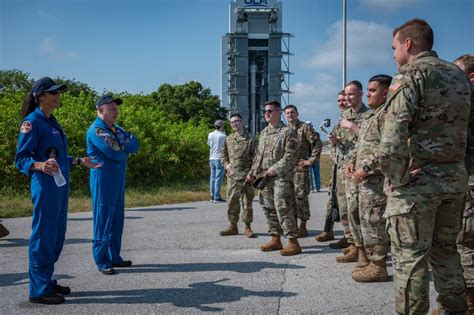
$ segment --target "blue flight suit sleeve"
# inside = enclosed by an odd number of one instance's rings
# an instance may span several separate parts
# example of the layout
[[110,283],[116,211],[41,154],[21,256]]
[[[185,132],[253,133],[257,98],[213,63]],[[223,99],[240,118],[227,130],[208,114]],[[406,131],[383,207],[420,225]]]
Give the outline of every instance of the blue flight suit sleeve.
[[108,158],[114,160],[122,160],[126,159],[128,154],[125,150],[126,147],[118,142],[114,135],[109,131],[98,127],[94,127],[89,129],[88,134],[88,138],[92,145],[98,149],[101,152]]
[[138,151],[139,147],[139,144],[137,139],[131,133],[126,131],[119,126],[116,126],[116,131],[117,137],[121,146],[123,146],[123,150],[129,154],[132,154]]
[[15,161],[16,166],[19,171],[27,176],[31,176],[31,171],[30,169],[34,162],[37,162],[34,157],[35,153],[34,152],[38,145],[38,138],[36,126],[30,123],[31,130],[27,132],[24,132],[23,126],[26,122],[23,122],[18,141],[16,154]]

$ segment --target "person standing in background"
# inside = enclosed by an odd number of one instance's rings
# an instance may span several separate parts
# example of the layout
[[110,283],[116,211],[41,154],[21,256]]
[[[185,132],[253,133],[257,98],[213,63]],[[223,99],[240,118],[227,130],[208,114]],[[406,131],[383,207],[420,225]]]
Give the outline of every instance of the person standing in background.
[[[320,159],[319,159],[310,164],[309,171],[309,175],[310,191],[314,193],[315,192],[320,192],[321,185],[320,182]],[[306,122],[310,127],[314,129],[314,127],[311,121],[306,121]]]
[[209,133],[207,143],[210,148],[210,155],[209,159],[210,171],[210,186],[211,202],[225,202],[225,200],[221,198],[220,192],[222,183],[224,176],[224,169],[221,162],[222,156],[222,148],[227,138],[224,129],[224,122],[221,120],[216,120],[214,124],[215,129],[213,132]]

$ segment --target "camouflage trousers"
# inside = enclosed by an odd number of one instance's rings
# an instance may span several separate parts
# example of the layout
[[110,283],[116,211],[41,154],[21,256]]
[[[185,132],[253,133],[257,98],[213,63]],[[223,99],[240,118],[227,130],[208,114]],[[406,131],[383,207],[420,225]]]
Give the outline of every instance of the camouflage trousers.
[[294,178],[295,196],[296,205],[294,206],[296,210],[296,217],[300,219],[305,221],[309,220],[310,216],[309,195],[309,171],[303,171],[301,172],[295,172]]
[[429,310],[429,272],[428,264],[431,265],[435,288],[438,293],[437,303],[444,312],[463,312],[467,310],[465,284],[459,255],[456,249],[456,238],[461,228],[461,219],[464,193],[439,193],[435,194],[425,194],[388,196],[386,212],[387,222],[387,230],[391,240],[391,247],[394,271],[394,280],[396,312],[402,314],[426,314]]
[[371,261],[379,261],[387,258],[388,246],[389,239],[386,230],[386,221],[383,216],[385,212],[386,206],[387,198],[383,191],[384,176],[380,175],[374,175],[372,176],[368,176],[363,182],[359,184],[359,199],[360,219],[363,242],[364,248],[368,258]]
[[283,235],[290,238],[296,238],[298,233],[297,232],[295,213],[293,206],[294,200],[294,190],[293,183],[289,181],[283,180],[277,177],[274,177],[269,179],[265,188],[260,191],[260,203],[267,219],[269,233],[275,235]]
[[457,238],[458,250],[461,256],[461,263],[463,267],[464,271],[464,277],[468,288],[474,288],[474,189],[472,186],[466,195],[466,200],[462,222],[462,229]]
[[347,213],[350,231],[352,238],[352,240],[356,247],[363,247],[363,242],[361,226],[360,218],[359,213],[359,188],[357,183],[350,179],[346,177],[345,182],[345,186],[347,205]]
[[253,213],[252,202],[255,195],[254,189],[251,184],[245,184],[245,178],[238,180],[232,179],[229,177],[227,177],[227,187],[228,209],[227,213],[228,217],[228,221],[232,223],[238,223],[241,206],[242,202],[243,208],[242,217],[242,221],[247,224],[252,223],[253,219]]
[[[343,224],[344,234],[345,237],[349,243],[354,243],[351,232],[349,227],[347,207],[347,201],[345,189],[345,179],[346,177],[343,172],[343,168],[344,167],[340,166],[337,171],[337,181],[336,185],[338,205],[339,205],[339,210],[341,221],[342,226]],[[329,211],[330,207],[328,210]]]

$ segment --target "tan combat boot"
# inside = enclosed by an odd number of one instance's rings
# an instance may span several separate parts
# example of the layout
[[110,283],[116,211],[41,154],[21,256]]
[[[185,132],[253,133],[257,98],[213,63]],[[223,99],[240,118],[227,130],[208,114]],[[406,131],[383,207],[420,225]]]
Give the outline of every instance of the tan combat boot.
[[467,288],[467,294],[468,310],[468,314],[474,314],[474,288]]
[[335,249],[341,249],[349,247],[349,243],[348,243],[346,238],[344,237],[342,238],[336,242],[330,243],[329,246],[330,248]]
[[290,238],[287,246],[281,250],[280,249],[280,254],[284,256],[288,256],[295,255],[302,252],[300,251],[302,251],[297,238]]
[[353,279],[358,282],[384,282],[388,280],[388,275],[387,271],[386,260],[384,259],[379,261],[371,261],[369,265],[352,274]]
[[250,224],[246,224],[245,226],[244,235],[248,238],[255,238],[256,236],[252,230]]
[[360,270],[369,265],[370,262],[367,257],[366,254],[364,247],[358,247],[358,258],[357,263],[352,272],[353,273],[360,271]]
[[306,226],[306,220],[301,220],[300,225],[297,232],[298,234],[298,238],[302,238],[308,236],[308,232]]
[[225,236],[236,235],[238,234],[238,230],[237,225],[236,223],[230,223],[229,227],[225,229],[220,231],[219,233],[221,236]]
[[270,241],[260,246],[260,250],[264,252],[269,251],[281,250],[283,247],[279,235],[275,235],[273,234],[271,235],[272,239]]
[[344,254],[335,258],[338,263],[346,263],[353,262],[357,262],[358,258],[358,252],[357,248],[354,244],[350,244],[348,248],[349,248],[349,250],[347,254]]
[[319,242],[323,242],[327,241],[332,240],[334,239],[334,235],[333,231],[329,231],[331,232],[323,232],[314,238]]

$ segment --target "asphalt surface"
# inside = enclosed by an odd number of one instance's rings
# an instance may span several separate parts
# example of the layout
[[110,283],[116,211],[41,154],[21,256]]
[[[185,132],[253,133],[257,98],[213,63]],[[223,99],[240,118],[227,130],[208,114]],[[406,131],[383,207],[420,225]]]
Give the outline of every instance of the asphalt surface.
[[[334,261],[340,251],[330,249],[326,243],[318,243],[313,238],[322,230],[327,194],[323,192],[310,194],[312,217],[309,223],[310,236],[300,240],[303,250],[302,254],[290,257],[282,257],[278,252],[262,253],[258,246],[271,239],[266,230],[266,221],[258,202],[254,201],[254,230],[259,237],[248,240],[243,234],[243,224],[239,223],[240,235],[225,237],[218,236],[218,231],[227,226],[226,203],[201,202],[141,208],[127,209],[122,252],[123,259],[132,259],[133,267],[119,269],[116,275],[109,276],[103,275],[96,270],[91,255],[92,213],[69,214],[67,240],[55,270],[55,277],[61,285],[70,286],[72,291],[65,304],[49,306],[28,303],[28,240],[31,227],[31,218],[6,219],[2,222],[12,233],[0,241],[0,314],[173,314],[210,312],[240,314],[394,314],[394,294],[391,275],[389,282],[367,284],[357,283],[351,279],[351,271],[355,264],[339,264]],[[431,306],[435,305],[435,292],[430,282]],[[336,238],[342,237],[341,225],[336,225]],[[392,274],[391,262],[388,274]]]

